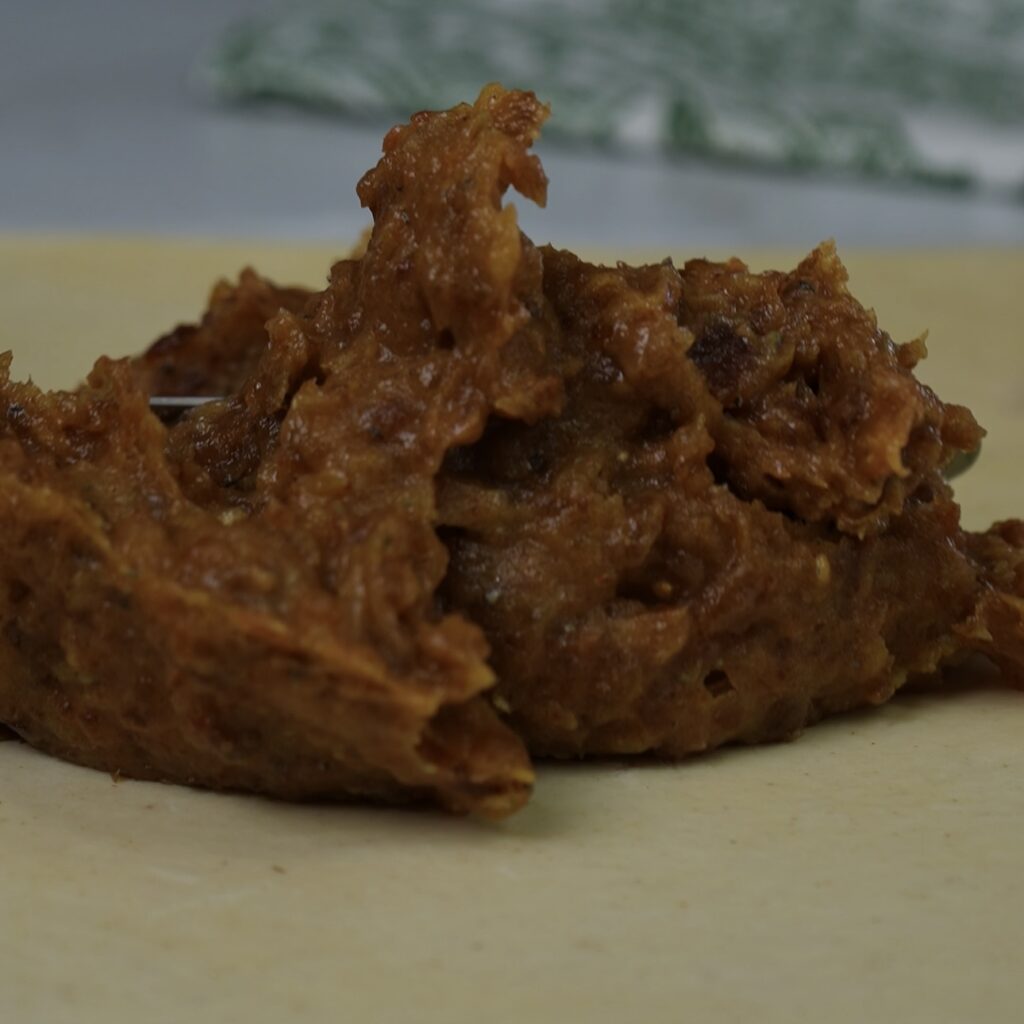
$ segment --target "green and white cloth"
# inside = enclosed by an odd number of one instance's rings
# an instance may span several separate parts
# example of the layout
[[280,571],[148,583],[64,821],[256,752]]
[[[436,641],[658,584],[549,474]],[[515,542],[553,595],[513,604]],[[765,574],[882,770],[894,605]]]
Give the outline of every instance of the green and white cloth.
[[205,79],[219,97],[234,100],[281,100],[360,117],[405,116],[416,109],[443,108],[473,96],[486,81],[531,88],[554,106],[546,136],[616,148],[681,152],[802,169],[825,168],[874,177],[914,179],[961,187],[977,185],[1024,194],[1024,0],[630,0],[305,0],[232,26],[205,64]]

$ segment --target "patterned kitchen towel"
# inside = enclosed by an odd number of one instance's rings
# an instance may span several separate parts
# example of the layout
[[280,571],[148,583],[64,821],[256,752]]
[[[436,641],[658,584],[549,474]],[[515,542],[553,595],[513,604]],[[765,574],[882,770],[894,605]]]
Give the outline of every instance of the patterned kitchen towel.
[[621,148],[681,152],[795,168],[826,168],[873,177],[917,179],[952,186],[977,185],[1024,194],[1024,0],[481,0],[301,0],[231,27],[202,68],[204,79],[219,97],[234,100],[280,100],[357,116],[407,116],[411,110],[446,107],[473,96],[485,82],[532,88],[555,108],[548,134],[566,140]]

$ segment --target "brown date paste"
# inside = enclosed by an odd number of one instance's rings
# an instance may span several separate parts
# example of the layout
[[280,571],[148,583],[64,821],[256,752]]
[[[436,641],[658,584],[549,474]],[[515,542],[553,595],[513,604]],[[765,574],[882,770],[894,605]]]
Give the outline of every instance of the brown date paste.
[[[474,104],[418,116],[387,134],[382,160],[357,186],[375,224],[363,254],[336,263],[322,293],[278,288],[249,270],[236,285],[218,284],[202,323],[172,331],[136,360],[101,359],[81,389],[49,394],[0,374],[0,721],[43,751],[125,775],[298,798],[433,799],[449,809],[500,818],[523,805],[534,781],[530,755],[658,753],[667,757],[791,736],[823,715],[886,700],[905,682],[978,650],[1012,673],[1024,670],[1024,523],[1004,522],[983,535],[966,533],[941,468],[982,437],[968,410],[943,403],[911,373],[924,346],[895,344],[851,294],[833,247],[821,246],[792,272],[753,274],[739,261],[604,267],[528,241],[502,197],[508,187],[543,205],[547,180],[530,148],[548,111],[532,94],[488,87]],[[147,407],[151,393],[225,396],[166,424]]]

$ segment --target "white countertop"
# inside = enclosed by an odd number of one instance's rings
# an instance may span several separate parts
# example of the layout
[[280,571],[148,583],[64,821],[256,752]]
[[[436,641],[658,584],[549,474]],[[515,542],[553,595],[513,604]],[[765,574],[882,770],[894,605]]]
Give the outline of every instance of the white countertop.
[[[266,8],[266,0],[90,0],[35,0],[30,4],[6,3],[0,10],[0,231],[156,233],[350,240],[367,221],[353,194],[359,175],[375,162],[386,123],[356,123],[288,110],[218,108],[190,77],[199,55],[232,19]],[[535,239],[566,244],[635,247],[743,247],[749,245],[811,245],[825,236],[836,237],[841,246],[1024,245],[1024,203],[920,188],[813,179],[678,160],[618,157],[542,143],[540,149],[552,182],[548,210],[524,212],[524,227]]]

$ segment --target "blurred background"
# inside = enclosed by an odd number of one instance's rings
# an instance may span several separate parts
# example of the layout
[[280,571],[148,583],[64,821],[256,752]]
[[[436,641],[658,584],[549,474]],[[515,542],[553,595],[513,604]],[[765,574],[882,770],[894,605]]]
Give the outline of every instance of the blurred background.
[[468,99],[489,79],[531,88],[553,103],[553,116],[539,149],[552,182],[547,212],[523,211],[524,228],[538,240],[570,245],[696,247],[811,244],[831,235],[843,246],[1012,245],[1024,243],[1024,2],[1014,0],[779,0],[755,4],[737,0],[295,0],[287,4],[250,0],[1,0],[0,5],[0,230],[184,234],[349,241],[367,223],[353,192],[358,177],[377,160],[383,131],[412,111]]

